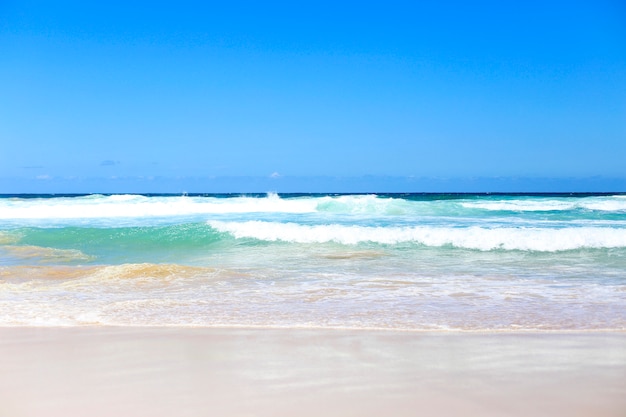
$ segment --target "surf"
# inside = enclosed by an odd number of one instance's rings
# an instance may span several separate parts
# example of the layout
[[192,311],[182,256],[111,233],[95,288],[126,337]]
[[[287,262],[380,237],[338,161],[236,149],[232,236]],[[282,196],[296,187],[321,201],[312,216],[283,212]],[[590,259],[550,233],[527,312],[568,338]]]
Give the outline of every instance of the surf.
[[238,239],[248,238],[271,242],[278,241],[294,243],[325,243],[332,242],[348,245],[355,245],[361,243],[372,243],[390,245],[409,243],[432,247],[451,247],[486,251],[495,250],[516,250],[554,252],[579,249],[618,248],[626,248],[626,234],[624,229],[607,227],[531,228],[501,227],[490,228],[473,226],[469,227],[430,227],[426,226],[390,227],[372,227],[353,225],[348,226],[336,224],[314,225],[257,221],[237,222],[209,221],[208,224],[217,231],[227,233]]

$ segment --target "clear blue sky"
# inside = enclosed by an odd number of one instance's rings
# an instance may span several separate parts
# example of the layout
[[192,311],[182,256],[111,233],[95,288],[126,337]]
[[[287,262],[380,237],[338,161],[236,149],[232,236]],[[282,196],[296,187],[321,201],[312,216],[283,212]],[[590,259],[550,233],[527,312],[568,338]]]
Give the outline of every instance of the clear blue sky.
[[50,1],[0,0],[0,193],[35,192],[388,191],[497,191],[534,188],[539,191],[608,189],[626,191],[626,4],[622,1],[555,1],[305,2],[190,2]]

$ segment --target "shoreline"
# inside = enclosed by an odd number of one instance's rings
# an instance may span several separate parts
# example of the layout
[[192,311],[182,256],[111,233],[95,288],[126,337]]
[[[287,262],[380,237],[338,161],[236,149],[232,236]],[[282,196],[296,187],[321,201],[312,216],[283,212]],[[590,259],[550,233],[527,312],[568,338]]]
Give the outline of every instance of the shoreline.
[[626,334],[626,329],[605,328],[557,329],[535,329],[531,328],[509,329],[442,329],[408,328],[362,327],[307,326],[239,325],[210,325],[148,324],[131,325],[125,324],[88,324],[49,325],[0,324],[0,332],[6,329],[90,329],[94,330],[99,329],[121,330],[126,329],[163,329],[195,330],[258,331],[291,331],[298,332],[302,331],[355,332],[372,332],[410,334],[435,334],[450,335],[454,334],[467,335],[535,335],[608,334]]
[[0,327],[0,416],[134,416],[193,416],[214,415],[237,416],[376,416],[386,414],[405,416],[424,414],[450,416],[471,415],[494,416],[622,416],[626,410],[626,335],[623,331],[507,332],[411,331],[324,329],[280,329],[153,326],[116,326],[28,327]]

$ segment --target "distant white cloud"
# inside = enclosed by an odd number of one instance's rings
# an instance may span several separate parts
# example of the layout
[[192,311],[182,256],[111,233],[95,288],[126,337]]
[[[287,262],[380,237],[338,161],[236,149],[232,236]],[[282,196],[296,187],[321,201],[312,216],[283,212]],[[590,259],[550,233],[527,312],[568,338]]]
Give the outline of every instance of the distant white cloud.
[[100,166],[112,166],[117,165],[121,162],[119,161],[109,160],[105,160],[100,163]]
[[51,176],[47,174],[42,174],[44,175],[39,175],[35,177],[38,180],[51,180],[52,178]]
[[270,174],[270,178],[275,178],[273,179],[279,178],[282,176],[277,172],[272,172],[274,173]]

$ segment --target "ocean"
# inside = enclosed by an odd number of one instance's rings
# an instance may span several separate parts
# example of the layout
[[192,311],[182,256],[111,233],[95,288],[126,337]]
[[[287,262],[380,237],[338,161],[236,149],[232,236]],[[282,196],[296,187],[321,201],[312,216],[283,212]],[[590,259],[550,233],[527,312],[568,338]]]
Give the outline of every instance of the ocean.
[[407,331],[626,331],[626,194],[282,194],[208,195],[0,195],[0,326],[175,326],[269,328],[388,329]]

